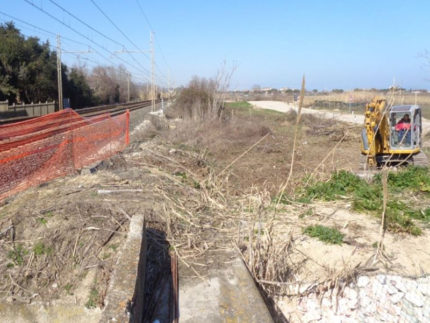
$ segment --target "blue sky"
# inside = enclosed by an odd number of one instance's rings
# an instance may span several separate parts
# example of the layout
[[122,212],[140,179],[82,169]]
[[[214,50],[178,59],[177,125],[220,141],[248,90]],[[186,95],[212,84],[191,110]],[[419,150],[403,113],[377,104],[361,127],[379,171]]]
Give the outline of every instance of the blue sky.
[[[299,87],[302,74],[306,74],[308,89],[357,88],[385,88],[391,85],[395,77],[396,84],[406,88],[430,88],[430,68],[421,54],[430,49],[430,1],[373,0],[277,1],[230,0],[206,1],[199,0],[153,1],[139,0],[142,7],[154,31],[157,40],[155,48],[159,79],[163,84],[167,84],[169,66],[176,85],[186,84],[193,75],[213,77],[225,61],[228,69],[236,67],[231,83],[231,89],[245,89],[257,84],[263,87]],[[149,36],[150,28],[138,6],[137,0],[94,0],[130,39],[142,50],[149,50]],[[0,0],[0,11],[16,17],[50,31],[86,44],[90,42],[34,8],[23,0]],[[92,26],[125,46],[129,50],[135,50],[134,46],[116,30],[89,0],[54,0],[59,4]],[[64,23],[76,29],[111,52],[121,50],[120,46],[95,33],[59,9],[50,0],[28,0],[36,5],[53,14]],[[126,66],[139,81],[149,78],[150,60],[142,54],[120,54],[123,60],[136,67]],[[96,64],[117,64],[122,63],[114,56],[92,44],[90,45],[105,56],[107,60],[96,53],[81,55],[81,62],[90,67]],[[17,26],[26,35],[37,35],[43,40],[48,39],[55,46],[55,37],[17,22]],[[86,51],[88,46],[63,40],[63,48],[70,51]],[[63,54],[64,61],[70,65],[76,64],[78,58],[73,54]],[[0,22],[12,20],[0,14]]]

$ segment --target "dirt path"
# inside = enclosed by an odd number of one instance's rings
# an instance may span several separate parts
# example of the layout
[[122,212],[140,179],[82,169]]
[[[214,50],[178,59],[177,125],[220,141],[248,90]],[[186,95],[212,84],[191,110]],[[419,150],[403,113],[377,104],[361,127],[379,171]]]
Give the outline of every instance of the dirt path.
[[[323,118],[330,119],[335,119],[340,121],[352,123],[357,124],[363,124],[364,120],[364,116],[355,114],[354,113],[350,114],[342,113],[337,111],[319,110],[312,109],[308,108],[303,108],[302,111],[304,113],[316,115]],[[283,102],[277,101],[249,101],[249,103],[258,108],[265,109],[269,109],[282,112],[288,112],[292,110],[297,110],[297,106]],[[430,120],[424,119],[423,117],[423,133],[424,135],[430,132]]]

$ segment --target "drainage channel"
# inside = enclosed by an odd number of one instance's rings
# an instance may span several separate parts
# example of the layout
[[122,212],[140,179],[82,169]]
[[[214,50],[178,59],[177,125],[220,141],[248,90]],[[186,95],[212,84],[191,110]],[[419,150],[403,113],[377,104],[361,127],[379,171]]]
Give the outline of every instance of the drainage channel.
[[169,245],[164,232],[153,228],[145,228],[144,215],[135,215],[131,218],[129,233],[120,254],[115,270],[113,274],[105,301],[105,308],[100,322],[129,322],[133,323],[152,322],[165,323],[178,322],[178,271],[177,258],[169,253]]
[[177,258],[172,252],[164,231],[159,227],[145,227],[144,215],[135,215],[131,218],[129,232],[118,259],[117,265],[111,279],[109,288],[105,301],[105,308],[100,322],[167,323],[182,321],[187,323],[236,321],[241,322],[273,322],[273,319],[254,281],[242,261],[235,252],[215,251],[211,254],[204,277],[187,274],[185,268],[180,269]]

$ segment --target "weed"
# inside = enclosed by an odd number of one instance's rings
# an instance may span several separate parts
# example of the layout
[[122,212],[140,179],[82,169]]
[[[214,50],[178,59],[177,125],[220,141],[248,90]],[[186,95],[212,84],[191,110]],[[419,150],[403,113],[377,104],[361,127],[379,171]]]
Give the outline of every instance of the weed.
[[310,208],[308,209],[304,212],[299,215],[299,218],[304,218],[304,217],[313,215],[313,210],[314,209]]
[[281,199],[278,198],[281,196],[277,195],[272,198],[272,203],[276,205],[278,202],[279,199],[279,204],[290,205],[291,203],[291,202],[284,193],[283,195],[282,193]]
[[252,109],[252,105],[249,102],[245,101],[240,101],[236,102],[231,102],[227,103],[227,107],[235,109],[241,109],[246,111],[250,109]]
[[[349,197],[352,198],[352,206],[354,210],[361,211],[367,211],[379,216],[382,212],[382,187],[379,173],[370,184],[353,174],[345,171],[341,171],[333,174],[329,181],[315,183],[307,187],[301,195],[301,198],[316,199],[320,199],[329,201],[341,198]],[[386,215],[389,230],[395,232],[405,232],[415,235],[421,234],[421,230],[413,221],[413,219],[430,222],[430,209],[416,210],[400,200],[395,194],[400,192],[405,189],[422,190],[427,184],[428,170],[424,168],[411,167],[401,172],[389,174],[389,187],[393,194],[390,194],[390,198],[387,204]]]
[[51,211],[49,211],[44,214],[44,215],[49,218],[53,217],[54,215],[55,214]]
[[[405,189],[410,189],[414,191],[419,191],[423,192],[430,193],[430,174],[429,169],[424,167],[410,166],[404,170],[397,172],[391,172],[388,177],[388,185],[392,191],[399,192]],[[374,181],[380,183],[381,179],[381,175],[377,174]]]
[[331,201],[336,199],[347,195],[357,190],[366,190],[366,183],[358,177],[351,173],[346,171],[342,171],[334,173],[329,181],[325,182],[319,182],[307,187],[305,197],[312,199],[321,199]]
[[47,224],[47,220],[43,217],[39,218],[36,220],[41,224],[46,225]]
[[94,287],[93,287],[90,292],[90,294],[88,300],[85,305],[89,309],[97,307],[97,303],[99,295],[99,294],[98,290]]
[[38,242],[34,245],[33,250],[34,254],[37,256],[43,255],[46,254],[51,254],[52,252],[52,248],[48,247],[45,246],[43,242]]
[[174,175],[179,177],[185,180],[186,178],[187,180],[187,176],[185,172],[182,172],[178,171],[174,173]]
[[21,266],[22,265],[24,261],[24,257],[28,254],[28,250],[27,250],[20,244],[18,244],[14,250],[9,251],[8,254],[8,258],[12,260],[13,261],[15,265]]
[[12,263],[8,263],[6,267],[9,269],[14,267],[14,264]]
[[119,246],[119,244],[113,244],[108,247],[114,251],[118,251],[117,250]]
[[254,234],[257,235],[262,235],[260,236],[264,235],[264,230],[262,229],[254,229]]
[[270,117],[280,117],[285,118],[286,116],[285,112],[280,112],[275,110],[265,109],[254,109],[252,105],[248,102],[244,101],[239,101],[237,102],[230,102],[226,104],[227,107],[243,113],[247,113],[259,116]]
[[200,189],[201,187],[200,183],[196,181],[193,181],[193,185],[195,189]]
[[69,283],[67,283],[64,287],[64,288],[67,293],[67,294],[72,295],[71,291],[73,287],[73,285]]
[[331,228],[319,225],[314,225],[316,226],[309,226],[305,228],[303,232],[311,237],[313,237],[317,238],[321,241],[331,244],[342,244],[344,235],[336,229],[335,228]]

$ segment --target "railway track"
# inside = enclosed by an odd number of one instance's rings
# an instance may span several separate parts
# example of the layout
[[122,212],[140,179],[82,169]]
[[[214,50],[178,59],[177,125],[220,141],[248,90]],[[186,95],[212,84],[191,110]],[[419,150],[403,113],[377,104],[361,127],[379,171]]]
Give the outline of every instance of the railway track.
[[[128,109],[128,110],[132,111],[148,107],[151,107],[152,100],[147,100],[143,101],[126,103],[121,103],[109,105],[105,105],[85,108],[79,109],[74,110],[81,115],[86,117],[95,116],[99,114],[106,113],[108,112],[112,115],[116,115],[122,113]],[[0,119],[0,124],[5,124],[22,121],[28,120],[37,117],[18,117],[14,118]],[[155,104],[161,103],[161,100],[156,100]]]

